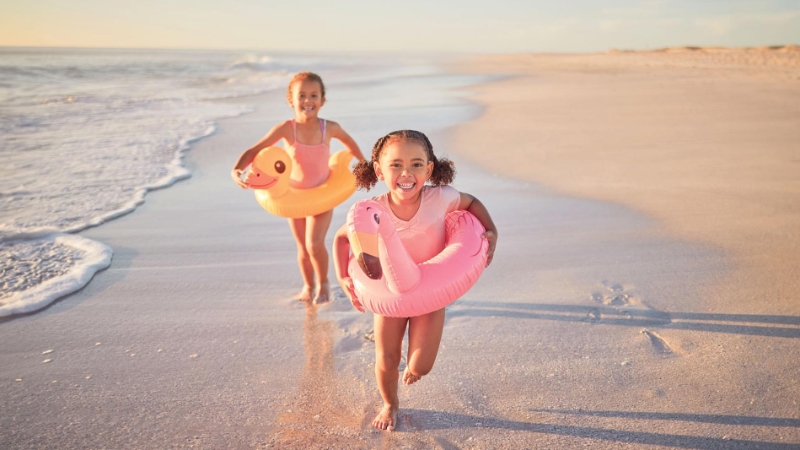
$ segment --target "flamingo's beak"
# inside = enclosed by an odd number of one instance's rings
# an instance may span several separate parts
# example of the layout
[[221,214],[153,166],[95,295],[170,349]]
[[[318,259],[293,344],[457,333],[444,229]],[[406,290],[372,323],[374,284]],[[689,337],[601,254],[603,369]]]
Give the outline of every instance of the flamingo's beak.
[[372,279],[379,279],[382,275],[382,269],[378,254],[378,234],[354,231],[350,233],[350,242],[354,256],[358,262],[361,268],[368,277]]

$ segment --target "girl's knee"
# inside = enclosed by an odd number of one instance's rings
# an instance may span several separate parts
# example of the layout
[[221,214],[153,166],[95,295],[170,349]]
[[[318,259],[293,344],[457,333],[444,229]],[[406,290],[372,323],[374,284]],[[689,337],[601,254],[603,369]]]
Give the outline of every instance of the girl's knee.
[[417,376],[424,376],[429,374],[432,370],[433,366],[433,361],[429,364],[422,364],[413,362],[408,365],[409,371],[413,374]]
[[297,258],[300,260],[305,260],[309,259],[311,255],[310,254],[306,248],[301,246],[298,246],[297,251]]
[[380,371],[384,372],[392,370],[398,370],[399,365],[401,359],[399,355],[382,354],[378,353],[376,356],[376,369]]
[[305,248],[309,255],[316,258],[323,257],[327,256],[327,250],[324,241],[320,242],[306,242]]

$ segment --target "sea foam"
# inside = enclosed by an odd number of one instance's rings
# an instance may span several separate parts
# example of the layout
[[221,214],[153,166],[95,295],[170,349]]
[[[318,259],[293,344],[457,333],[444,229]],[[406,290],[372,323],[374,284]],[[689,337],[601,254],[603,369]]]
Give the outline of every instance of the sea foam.
[[233,53],[27,49],[0,49],[0,199],[0,257],[4,263],[0,275],[0,300],[4,315],[31,311],[84,286],[96,271],[108,265],[112,251],[100,243],[68,235],[129,213],[144,201],[147,191],[167,187],[191,175],[181,160],[193,141],[214,134],[216,120],[253,111],[243,104],[216,101],[284,88],[289,76],[285,69],[254,71],[232,67],[240,55]]
[[75,235],[59,234],[48,235],[32,240],[25,240],[12,245],[8,243],[0,243],[0,258],[8,262],[0,278],[4,293],[0,297],[0,317],[34,311],[48,305],[55,299],[79,290],[89,282],[96,272],[109,267],[112,257],[112,250],[104,244]]

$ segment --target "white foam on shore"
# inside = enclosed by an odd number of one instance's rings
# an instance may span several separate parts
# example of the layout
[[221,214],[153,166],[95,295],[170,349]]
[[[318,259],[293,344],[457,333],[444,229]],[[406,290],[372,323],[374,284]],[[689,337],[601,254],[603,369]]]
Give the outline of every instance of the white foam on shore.
[[[75,283],[87,276],[83,263],[76,266],[64,240],[55,241],[54,233],[75,233],[130,213],[143,203],[147,192],[167,187],[192,176],[182,160],[191,143],[215,133],[215,120],[239,116],[254,111],[252,107],[230,102],[208,101],[250,95],[282,87],[287,74],[280,72],[242,73],[225,69],[232,55],[180,53],[60,50],[52,52],[40,49],[2,49],[0,53],[0,100],[0,158],[4,163],[0,169],[0,257],[4,256],[0,276],[0,298],[22,298],[20,291],[27,291],[21,304],[40,304],[30,299],[40,296],[44,304],[75,290],[61,283],[55,288],[39,287],[38,283],[75,272]],[[213,80],[221,74],[232,79],[221,85]],[[25,255],[25,260],[14,259],[12,255]]]
[[[111,248],[99,242],[66,233],[75,233],[87,228],[97,226],[133,211],[144,202],[147,192],[168,187],[183,179],[191,177],[191,173],[183,165],[183,158],[191,143],[216,133],[216,126],[212,124],[207,127],[202,135],[181,141],[174,154],[172,161],[166,165],[166,174],[159,179],[134,191],[127,201],[117,208],[75,223],[70,227],[61,229],[51,226],[19,228],[0,223],[0,258],[5,262],[0,279],[0,317],[14,314],[27,313],[43,308],[59,298],[79,290],[89,282],[97,271],[107,268],[110,264],[113,252]],[[240,115],[249,111],[242,110]]]
[[[25,269],[25,273],[9,274],[14,280],[4,280],[3,292],[13,291],[0,297],[0,317],[30,312],[43,308],[57,299],[80,289],[86,285],[98,271],[107,268],[111,263],[113,252],[111,248],[99,242],[74,235],[57,233],[44,236],[37,239],[12,242],[0,246],[0,254],[4,260],[25,261],[21,264]],[[12,281],[15,285],[9,286]]]

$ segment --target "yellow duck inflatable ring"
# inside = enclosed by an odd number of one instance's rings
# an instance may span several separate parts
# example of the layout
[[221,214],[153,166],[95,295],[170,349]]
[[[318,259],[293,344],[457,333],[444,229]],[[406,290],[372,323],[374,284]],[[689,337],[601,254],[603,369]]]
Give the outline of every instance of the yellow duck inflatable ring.
[[271,214],[288,218],[300,218],[317,215],[330,210],[343,202],[355,192],[355,178],[349,169],[349,163],[353,156],[348,150],[341,150],[331,155],[329,161],[330,174],[327,180],[322,184],[313,188],[305,189],[294,188],[288,184],[293,162],[284,149],[279,147],[267,147],[256,155],[245,178],[245,183],[254,190],[256,199],[261,206]]

